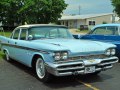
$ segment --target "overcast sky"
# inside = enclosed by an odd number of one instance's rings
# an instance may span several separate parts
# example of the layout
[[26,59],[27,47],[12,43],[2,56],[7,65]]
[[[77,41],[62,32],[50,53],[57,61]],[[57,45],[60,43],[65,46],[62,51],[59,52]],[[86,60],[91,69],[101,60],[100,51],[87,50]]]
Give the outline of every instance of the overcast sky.
[[113,9],[113,5],[112,7],[111,2],[110,0],[66,0],[64,1],[68,4],[68,8],[67,6],[66,10],[64,10],[64,14],[79,14],[79,6],[80,8],[80,14],[91,14],[98,13],[96,14],[101,13],[112,13]]

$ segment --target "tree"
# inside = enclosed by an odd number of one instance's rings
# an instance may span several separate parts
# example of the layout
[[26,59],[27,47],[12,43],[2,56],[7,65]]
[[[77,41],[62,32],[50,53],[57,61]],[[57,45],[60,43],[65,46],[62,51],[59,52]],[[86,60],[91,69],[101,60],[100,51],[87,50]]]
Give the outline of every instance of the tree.
[[1,0],[0,3],[0,21],[1,21],[6,24],[9,25],[14,25],[15,23],[20,24],[20,23],[23,24],[26,22],[30,24],[33,23],[46,23],[55,22],[61,17],[61,13],[62,13],[65,8],[66,10],[67,5],[64,0]]
[[0,19],[3,23],[7,25],[12,26],[15,24],[13,23],[18,23],[19,21],[18,22],[19,18],[18,16],[20,15],[16,12],[18,11],[20,7],[17,1],[15,0],[1,0],[0,3],[0,7],[1,5],[0,9],[0,13],[1,19]]
[[111,0],[113,7],[114,5],[114,10],[120,18],[120,0]]

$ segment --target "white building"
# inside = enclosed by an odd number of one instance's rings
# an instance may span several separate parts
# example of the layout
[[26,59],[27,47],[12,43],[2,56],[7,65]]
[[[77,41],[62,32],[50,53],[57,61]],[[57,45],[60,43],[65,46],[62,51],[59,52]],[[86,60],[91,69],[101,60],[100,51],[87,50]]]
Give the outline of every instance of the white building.
[[61,25],[65,25],[69,27],[70,28],[80,28],[80,25],[84,25],[93,26],[99,24],[107,23],[111,23],[115,21],[114,18],[114,14],[112,13],[105,13],[101,14],[93,14],[79,15],[62,15],[62,16],[59,20],[61,24]]

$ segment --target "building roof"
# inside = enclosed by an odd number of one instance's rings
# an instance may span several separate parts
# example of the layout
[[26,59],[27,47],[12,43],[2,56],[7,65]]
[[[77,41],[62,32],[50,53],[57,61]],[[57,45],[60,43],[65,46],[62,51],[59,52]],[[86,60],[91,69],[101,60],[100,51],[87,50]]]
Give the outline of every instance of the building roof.
[[58,20],[71,20],[84,19],[95,17],[103,16],[108,15],[113,15],[113,13],[103,13],[101,14],[92,14],[80,15],[62,15],[62,17]]

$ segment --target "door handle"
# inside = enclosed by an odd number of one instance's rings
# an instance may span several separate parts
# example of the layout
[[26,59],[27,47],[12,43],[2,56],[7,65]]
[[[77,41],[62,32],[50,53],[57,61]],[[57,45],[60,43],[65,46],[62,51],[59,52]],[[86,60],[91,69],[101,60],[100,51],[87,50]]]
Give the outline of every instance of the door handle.
[[14,43],[17,44],[17,42]]

